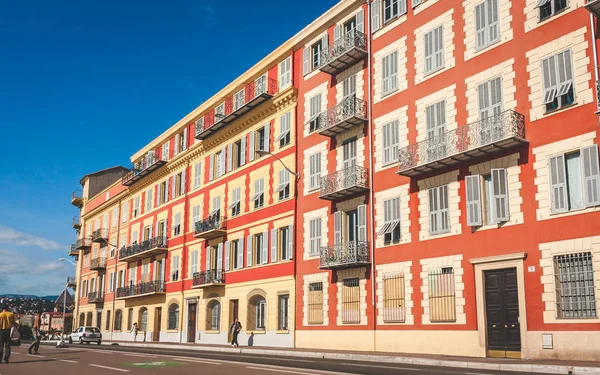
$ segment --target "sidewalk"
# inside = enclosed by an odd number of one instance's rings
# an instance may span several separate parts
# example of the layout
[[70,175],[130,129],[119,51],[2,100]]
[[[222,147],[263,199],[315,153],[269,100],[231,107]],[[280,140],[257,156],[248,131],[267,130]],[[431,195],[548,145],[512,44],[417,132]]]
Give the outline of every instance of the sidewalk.
[[561,361],[555,360],[533,360],[499,359],[426,355],[398,353],[394,354],[379,352],[336,351],[326,350],[310,351],[306,349],[257,347],[246,347],[234,348],[228,345],[209,345],[166,343],[138,343],[119,341],[104,341],[105,345],[117,344],[124,347],[175,349],[227,353],[265,355],[287,357],[326,359],[386,363],[463,368],[489,370],[530,372],[554,374],[600,374],[600,362]]

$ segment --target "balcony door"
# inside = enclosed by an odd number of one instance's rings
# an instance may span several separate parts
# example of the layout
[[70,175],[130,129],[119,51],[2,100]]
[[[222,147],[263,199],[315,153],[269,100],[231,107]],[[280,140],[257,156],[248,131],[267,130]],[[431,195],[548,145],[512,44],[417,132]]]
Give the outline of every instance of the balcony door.
[[166,229],[166,222],[167,221],[163,220],[159,222],[157,226],[157,237],[162,237],[165,235]]
[[357,142],[356,138],[351,138],[353,139],[348,140],[343,143],[343,165],[344,169],[343,174],[343,186],[340,188],[345,189],[354,186],[356,183],[356,173],[355,169],[357,157]]
[[442,101],[426,107],[427,132],[428,148],[428,154],[429,162],[441,159],[446,156],[446,146],[445,142],[446,124],[446,101]]
[[356,243],[358,239],[358,210],[353,210],[351,211],[345,212],[346,226],[345,230],[346,234],[345,238],[349,248],[356,248]]
[[[346,79],[342,82],[343,93],[343,97],[344,99],[350,96],[354,97],[356,93],[356,75],[352,75]],[[346,106],[345,106],[344,110],[344,114],[348,114]]]
[[145,241],[149,240],[151,236],[151,232],[152,228],[151,226],[147,226],[144,228],[143,235],[143,241]]
[[157,260],[155,261],[154,270],[154,281],[162,282],[164,279],[165,263],[164,259],[160,259],[162,260]]

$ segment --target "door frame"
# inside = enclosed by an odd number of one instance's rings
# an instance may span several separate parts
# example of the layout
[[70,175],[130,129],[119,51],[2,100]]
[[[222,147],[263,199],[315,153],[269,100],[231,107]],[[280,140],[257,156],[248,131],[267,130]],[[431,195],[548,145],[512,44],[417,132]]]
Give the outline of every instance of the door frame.
[[511,268],[516,268],[518,292],[521,344],[521,358],[527,358],[527,335],[527,322],[525,298],[524,273],[524,260],[527,256],[526,252],[508,254],[479,258],[474,258],[469,260],[474,267],[475,275],[476,298],[477,318],[477,325],[479,336],[479,344],[481,351],[483,357],[487,357],[487,329],[484,276],[484,271]]

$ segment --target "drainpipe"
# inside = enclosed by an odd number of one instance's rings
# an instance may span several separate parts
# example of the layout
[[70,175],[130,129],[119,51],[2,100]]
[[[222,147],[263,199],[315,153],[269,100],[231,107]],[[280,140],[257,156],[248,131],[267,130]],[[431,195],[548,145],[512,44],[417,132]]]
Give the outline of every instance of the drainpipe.
[[[190,163],[189,156],[185,168],[185,176],[186,174],[185,182],[186,186],[184,188],[184,208],[182,221],[183,231],[183,241],[181,258],[182,260],[182,266],[180,270],[181,292],[181,304],[179,322],[179,343],[182,343],[183,335],[183,328],[184,320],[183,320],[185,309],[188,308],[185,298],[184,279],[183,275],[187,270],[188,256],[185,256],[186,236],[185,228],[187,227],[189,216],[189,205],[188,194],[189,190],[187,187],[191,181],[187,176]],[[167,320],[168,318],[168,310],[169,306],[167,304]],[[198,314],[198,302],[196,310],[196,314]],[[189,146],[186,150],[189,150]],[[195,336],[194,338],[194,344],[195,342]],[[197,320],[196,325],[197,327]]]
[[[116,315],[115,306],[116,308],[116,299],[117,289],[116,282],[118,278],[118,273],[117,269],[118,265],[118,257],[119,241],[121,237],[120,232],[122,220],[121,216],[122,214],[122,202],[123,198],[119,198],[119,209],[117,227],[117,232],[115,254],[115,260],[113,282],[113,292],[112,311],[111,322],[109,322],[110,331],[111,339],[113,339],[114,331],[114,323]],[[113,246],[111,245],[109,237],[109,245]],[[111,282],[109,279],[109,283]]]
[[[297,314],[296,316],[297,308],[297,284],[296,286],[297,270],[298,254],[293,254],[293,267],[294,289],[295,287],[294,295],[295,297],[294,306],[293,339],[293,347],[296,348],[296,328]],[[295,242],[293,247],[294,251],[298,248],[298,243],[296,233],[298,233],[298,196],[299,198],[298,189],[300,179],[296,177],[294,180],[295,181],[294,198],[294,234]],[[297,174],[299,173],[298,164],[298,138],[299,129],[296,125],[294,150],[295,158],[295,170]],[[296,99],[296,104],[294,107],[294,118],[297,119],[298,113],[298,108],[297,97]],[[289,321],[287,325],[291,325]]]
[[594,71],[597,95],[597,109],[596,114],[600,114],[600,99],[598,96],[598,91],[597,86],[598,88],[599,73],[597,49],[596,43],[595,30],[595,19],[594,15],[590,12],[590,29],[592,46],[593,50],[594,66]]
[[369,122],[368,133],[368,138],[370,150],[369,155],[369,178],[371,186],[369,190],[370,199],[370,217],[369,221],[370,227],[369,235],[370,239],[371,271],[371,290],[372,304],[374,312],[373,319],[373,329],[374,333],[373,340],[373,349],[376,350],[376,337],[375,332],[377,328],[376,320],[377,312],[375,301],[376,282],[375,281],[375,261],[374,252],[375,248],[374,227],[374,198],[373,181],[374,174],[372,149],[374,149],[373,144],[373,125],[372,104],[373,100],[372,85],[372,43],[371,20],[372,4],[369,0],[365,0],[368,10],[366,20],[368,36],[368,113]]

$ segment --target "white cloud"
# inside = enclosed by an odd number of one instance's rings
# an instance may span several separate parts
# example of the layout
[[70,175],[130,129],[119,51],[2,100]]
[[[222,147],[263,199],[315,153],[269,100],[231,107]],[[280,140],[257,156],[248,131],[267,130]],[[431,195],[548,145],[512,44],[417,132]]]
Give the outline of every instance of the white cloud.
[[0,249],[0,259],[4,260],[0,264],[0,274],[5,276],[12,275],[54,275],[56,270],[64,270],[66,272],[70,271],[64,263],[58,261],[52,262],[45,261],[38,258],[29,258],[20,252],[9,250],[4,250]]
[[0,226],[0,243],[7,243],[12,245],[21,246],[26,246],[37,247],[46,250],[64,250],[64,247],[58,243],[54,241],[40,237],[35,236],[25,233],[17,231],[11,227]]

